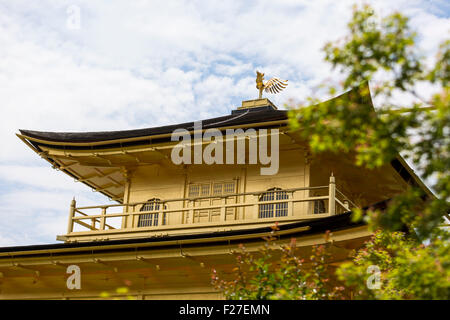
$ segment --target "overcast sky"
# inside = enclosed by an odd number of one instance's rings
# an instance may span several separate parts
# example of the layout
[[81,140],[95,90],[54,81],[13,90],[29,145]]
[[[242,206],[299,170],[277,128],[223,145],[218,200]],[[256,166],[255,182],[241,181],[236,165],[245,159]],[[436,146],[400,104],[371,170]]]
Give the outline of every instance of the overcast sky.
[[[330,0],[310,1],[296,0],[242,1],[46,1],[0,0],[0,132],[2,144],[0,151],[0,246],[54,243],[56,234],[65,234],[70,201],[74,195],[80,205],[105,204],[108,199],[91,191],[88,187],[53,169],[15,136],[19,128],[49,131],[94,131],[142,128],[203,119],[227,114],[244,100],[258,98],[255,83],[255,69],[265,72],[266,78],[274,76],[289,80],[289,86],[283,93],[269,98],[280,107],[291,98],[300,101],[308,96],[316,85],[332,78],[334,74],[323,60],[322,47],[326,41],[338,39],[344,35],[354,1]],[[432,60],[439,44],[450,35],[449,1],[429,0],[377,1],[372,4],[382,16],[396,9],[411,17],[411,24],[419,33],[419,43],[424,54]]]

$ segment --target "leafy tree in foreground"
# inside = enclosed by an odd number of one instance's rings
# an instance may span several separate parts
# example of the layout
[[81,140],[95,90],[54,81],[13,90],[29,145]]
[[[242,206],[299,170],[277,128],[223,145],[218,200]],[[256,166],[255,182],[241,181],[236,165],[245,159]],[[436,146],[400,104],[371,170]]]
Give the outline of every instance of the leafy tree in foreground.
[[[332,273],[329,269],[330,254],[328,249],[330,241],[323,245],[313,246],[310,255],[306,258],[299,257],[294,238],[289,245],[279,247],[274,243],[275,237],[269,235],[266,239],[264,246],[255,253],[251,253],[241,244],[239,252],[235,252],[236,266],[233,270],[233,278],[229,280],[220,279],[217,271],[213,269],[212,283],[216,288],[223,292],[226,298],[234,300],[247,299],[255,300],[330,299],[343,298],[343,289],[331,281]],[[277,225],[272,229],[277,230]],[[327,240],[330,235],[326,234]]]
[[[325,60],[342,71],[343,79],[341,86],[328,86],[330,94],[358,86],[361,82],[370,81],[373,97],[377,102],[377,111],[367,107],[366,101],[351,99],[347,101],[337,100],[314,104],[318,99],[309,98],[310,106],[299,105],[290,110],[290,121],[292,129],[298,129],[309,143],[312,152],[350,152],[355,154],[355,164],[371,169],[390,163],[400,152],[415,165],[424,179],[431,181],[436,197],[428,195],[419,187],[410,187],[407,192],[391,200],[383,213],[377,210],[355,211],[353,219],[364,219],[374,233],[373,238],[354,254],[352,261],[339,267],[336,274],[357,299],[450,299],[450,262],[449,233],[440,227],[450,211],[450,99],[449,94],[450,64],[450,41],[446,41],[440,46],[434,67],[427,68],[416,46],[416,35],[408,26],[408,18],[397,12],[379,20],[371,6],[365,5],[361,7],[355,6],[352,19],[348,25],[349,35],[342,40],[324,45]],[[273,298],[290,299],[320,299],[345,297],[335,293],[340,291],[325,285],[329,275],[312,277],[285,247],[282,251],[282,264],[277,267],[270,260],[273,253],[267,248],[258,259],[243,253],[238,264],[238,278],[233,282],[221,282],[215,273],[213,281],[224,292],[226,297],[234,299],[269,299]],[[373,266],[379,271],[379,286],[369,288],[367,271]],[[421,97],[417,88],[424,85],[434,86],[436,92],[429,98]],[[241,268],[246,265],[254,272],[245,278]],[[402,101],[414,99],[410,105],[397,103],[399,95]],[[317,258],[325,257],[323,251]],[[369,93],[360,92],[361,97]]]
[[[434,68],[426,69],[416,46],[416,35],[408,25],[408,18],[399,13],[395,13],[380,20],[368,5],[361,8],[355,7],[352,20],[348,25],[350,34],[339,42],[325,44],[326,60],[344,73],[343,89],[348,89],[368,80],[374,85],[373,96],[378,101],[377,112],[369,109],[362,104],[348,103],[346,108],[332,102],[297,108],[291,111],[291,123],[294,128],[300,128],[305,138],[310,137],[310,146],[313,152],[355,152],[355,164],[372,169],[387,164],[396,157],[400,150],[412,161],[426,179],[432,181],[436,197],[428,196],[418,187],[411,187],[406,193],[392,199],[384,212],[370,210],[365,214],[357,210],[353,219],[364,218],[375,233],[374,237],[360,250],[356,253],[353,261],[340,267],[337,273],[340,279],[355,291],[355,298],[406,299],[450,299],[450,261],[449,234],[438,227],[443,223],[443,216],[449,212],[450,181],[449,177],[450,159],[450,132],[449,79],[450,40],[441,45]],[[367,271],[370,266],[377,266],[381,272],[379,289],[369,289],[367,285]],[[436,93],[427,101],[417,93],[417,86],[425,84],[434,85]],[[415,102],[408,106],[395,104],[394,96],[399,94],[403,97],[413,97]],[[330,93],[336,92],[338,88],[330,87]]]

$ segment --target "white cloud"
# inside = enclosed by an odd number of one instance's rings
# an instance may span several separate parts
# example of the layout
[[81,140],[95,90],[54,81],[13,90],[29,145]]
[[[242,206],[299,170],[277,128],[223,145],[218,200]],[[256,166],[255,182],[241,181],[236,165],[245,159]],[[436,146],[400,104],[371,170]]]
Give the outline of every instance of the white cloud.
[[[322,48],[325,42],[343,37],[353,1],[224,1],[90,1],[86,0],[33,2],[17,0],[0,3],[0,131],[3,144],[0,153],[1,217],[13,217],[7,225],[11,230],[0,227],[0,244],[53,242],[57,224],[64,228],[68,203],[73,195],[88,203],[102,200],[80,184],[76,184],[68,177],[51,169],[14,135],[19,128],[52,131],[92,131],[140,128],[195,120],[227,114],[241,102],[257,96],[254,79],[255,68],[264,71],[268,77],[275,76],[289,80],[289,87],[281,95],[268,97],[280,107],[290,98],[301,100],[311,93],[315,85],[335,75],[323,60]],[[411,23],[421,33],[420,44],[427,57],[434,52],[439,42],[449,35],[448,5],[441,1],[386,1],[371,1],[382,14],[398,9],[412,16]],[[67,9],[71,4],[80,7],[81,29],[73,30],[66,28],[68,16]],[[27,219],[37,224],[24,229],[20,226]],[[16,206],[15,202],[22,202],[27,206]],[[32,231],[37,227],[44,232]]]

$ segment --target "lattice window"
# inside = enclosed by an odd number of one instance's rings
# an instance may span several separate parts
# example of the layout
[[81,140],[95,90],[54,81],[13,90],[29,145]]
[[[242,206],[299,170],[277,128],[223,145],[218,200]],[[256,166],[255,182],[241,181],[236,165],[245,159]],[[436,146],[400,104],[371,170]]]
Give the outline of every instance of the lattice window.
[[[138,223],[138,227],[142,227],[157,226],[159,221],[159,213],[157,212],[155,213],[149,213],[140,215],[139,218]],[[159,211],[161,207],[162,208],[167,209],[167,206],[162,203],[160,199],[154,198],[149,200],[142,206],[140,210],[141,212],[150,211]],[[162,213],[162,225],[166,224],[166,212]]]
[[[270,218],[275,217],[280,217],[288,215],[288,202],[284,202],[280,203],[259,204],[259,218]],[[262,194],[259,199],[260,202],[279,200],[288,200],[288,195],[286,191],[283,191],[279,188],[274,188],[270,189],[266,193]]]
[[189,197],[198,197],[200,194],[200,185],[196,184],[192,184],[190,185],[189,186]]
[[[208,183],[203,183],[189,184],[188,191],[188,197],[193,198],[193,204],[195,208],[193,213],[195,217],[191,217],[187,213],[184,218],[186,221],[205,222],[220,221],[221,207],[223,205],[236,203],[236,197],[231,195],[237,193],[237,182],[232,180],[230,181],[212,181]],[[238,208],[228,207],[225,211],[225,220],[230,219],[235,220],[238,213]],[[202,209],[202,207],[209,207],[212,206],[215,208]]]
[[235,193],[235,190],[236,186],[235,182],[225,182],[223,186],[223,193],[226,194],[231,194]]
[[221,195],[222,193],[223,188],[223,184],[221,183],[214,183],[213,188],[213,195]]
[[198,184],[190,184],[188,191],[188,197],[206,197],[211,195],[218,196],[236,193],[236,181],[229,181],[227,182],[217,182]]
[[201,196],[209,196],[210,194],[210,184],[202,184],[201,187]]

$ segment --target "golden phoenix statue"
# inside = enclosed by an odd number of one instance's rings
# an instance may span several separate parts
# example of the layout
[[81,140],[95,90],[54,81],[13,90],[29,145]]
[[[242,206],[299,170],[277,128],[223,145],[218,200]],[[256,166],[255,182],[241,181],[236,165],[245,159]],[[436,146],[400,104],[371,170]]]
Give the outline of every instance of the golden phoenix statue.
[[256,71],[257,76],[256,79],[256,88],[259,89],[259,99],[263,98],[262,97],[262,91],[264,90],[267,92],[274,94],[281,92],[288,84],[287,85],[288,80],[279,80],[281,79],[275,77],[271,79],[264,83],[264,73],[260,73],[259,71]]

